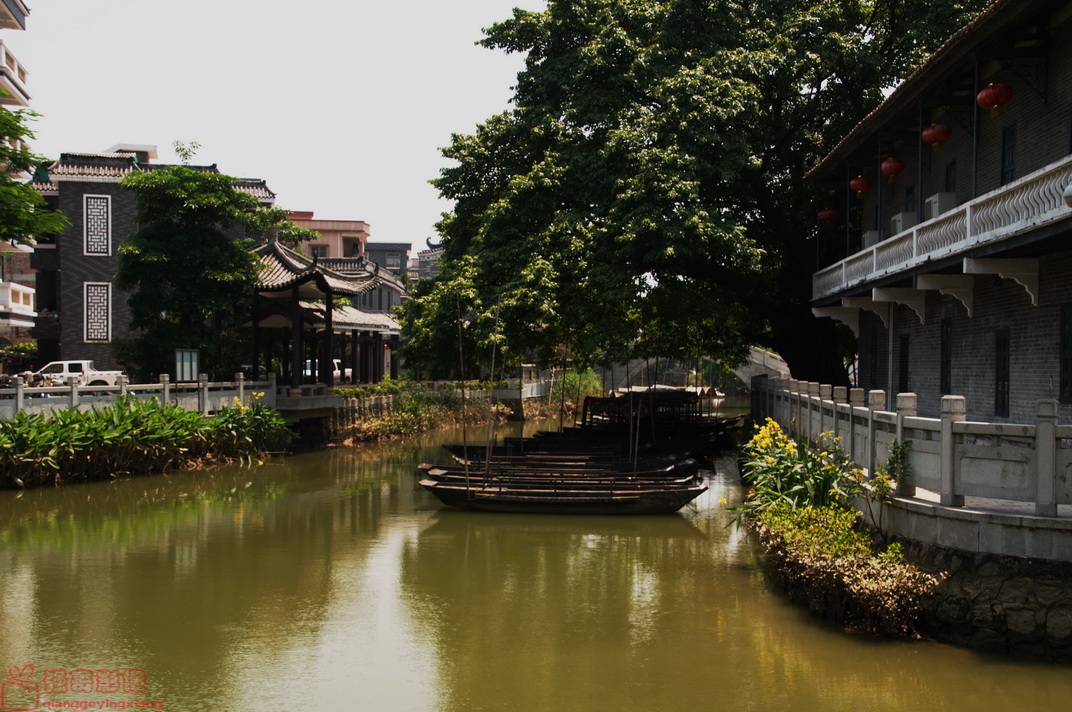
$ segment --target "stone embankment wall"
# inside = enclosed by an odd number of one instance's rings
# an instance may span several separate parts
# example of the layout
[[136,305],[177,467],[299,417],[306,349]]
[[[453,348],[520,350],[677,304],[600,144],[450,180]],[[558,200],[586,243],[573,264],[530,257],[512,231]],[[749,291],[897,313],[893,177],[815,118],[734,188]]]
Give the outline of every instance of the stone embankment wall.
[[922,634],[939,641],[968,648],[1067,663],[1072,662],[1072,564],[987,554],[978,554],[915,542],[904,542],[907,558],[928,573],[946,575],[933,597],[927,600],[919,627]]

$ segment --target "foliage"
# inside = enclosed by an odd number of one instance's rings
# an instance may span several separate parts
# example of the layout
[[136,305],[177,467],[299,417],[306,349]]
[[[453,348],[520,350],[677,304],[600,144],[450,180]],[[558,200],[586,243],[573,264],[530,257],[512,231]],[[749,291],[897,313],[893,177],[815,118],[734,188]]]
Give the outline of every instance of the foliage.
[[443,155],[452,162],[433,183],[455,206],[437,226],[445,245],[439,277],[417,287],[415,299],[400,311],[413,359],[457,356],[457,319],[463,313],[474,358],[485,358],[495,310],[501,309],[504,343],[512,356],[530,349],[546,365],[556,344],[568,345],[577,358],[620,362],[630,355],[707,355],[729,363],[743,356],[745,345],[764,344],[785,356],[796,377],[836,384],[847,381],[833,325],[810,314],[811,273],[822,256],[816,245],[815,206],[827,197],[803,180],[803,174],[882,99],[882,92],[908,73],[988,0],[900,0],[891,3],[788,0],[776,3],[697,0],[550,0],[542,12],[515,9],[512,17],[487,29],[484,46],[528,55],[508,111],[489,118],[471,135],[455,135]]
[[566,402],[571,404],[583,402],[584,398],[588,396],[600,397],[605,395],[601,377],[590,368],[562,371],[553,381],[546,400],[553,405],[562,402]]
[[[462,423],[487,424],[491,419],[501,420],[509,414],[509,408],[493,402],[484,394],[465,397],[464,410],[461,384],[439,384],[447,387],[431,388],[419,383],[395,381],[387,393],[372,393],[364,389],[356,393],[350,392],[357,389],[336,389],[339,395],[356,399],[380,395],[391,395],[390,408],[365,408],[358,403],[352,416],[337,424],[335,429],[343,431],[343,437],[353,440],[375,440],[407,435],[412,435]],[[470,386],[479,384],[465,384],[466,390],[473,390]]]
[[10,344],[0,347],[0,363],[9,364],[15,361],[23,361],[37,357],[38,345],[35,339],[30,341]]
[[31,486],[113,478],[163,471],[167,469],[193,466],[207,459],[245,459],[280,448],[289,441],[289,431],[281,416],[260,404],[223,409],[211,419],[173,404],[162,405],[158,400],[125,397],[108,407],[83,411],[76,409],[57,410],[47,415],[19,412],[11,420],[0,420],[0,487]]
[[901,444],[895,439],[890,442],[888,457],[885,462],[876,467],[872,477],[866,477],[861,469],[857,468],[853,470],[843,489],[844,496],[849,500],[860,502],[874,530],[883,536],[882,517],[883,509],[880,505],[888,500],[900,482],[904,481],[911,475],[911,467],[907,457],[911,444],[909,440]]
[[817,453],[804,442],[791,439],[774,420],[768,418],[744,448],[743,473],[744,479],[751,487],[751,493],[738,510],[739,518],[747,514],[756,514],[775,505],[784,506],[792,510],[807,507],[825,507],[844,502],[846,483],[855,476],[859,469],[844,456],[840,448],[830,449],[838,443],[829,433],[823,433],[823,440],[827,449]]
[[43,157],[32,153],[25,147],[34,136],[27,123],[38,115],[28,110],[9,110],[0,106],[0,168],[0,227],[0,240],[18,244],[25,244],[63,231],[71,224],[62,213],[45,208],[46,201],[38,191],[19,178],[21,174],[32,173],[47,160]]
[[116,284],[127,293],[135,336],[117,344],[117,352],[137,378],[152,378],[173,368],[175,349],[200,349],[201,369],[215,378],[236,372],[247,356],[248,329],[241,326],[252,302],[256,263],[250,251],[254,243],[247,235],[262,237],[270,230],[288,224],[280,208],[263,208],[253,196],[235,189],[237,178],[180,165],[151,171],[130,173],[120,184],[137,197],[139,231],[120,247]]
[[791,508],[784,504],[776,504],[759,513],[755,523],[758,532],[793,598],[806,603],[813,611],[853,627],[869,631],[898,635],[913,634],[923,599],[939,584],[939,579],[919,571],[916,567],[904,561],[899,544],[893,544],[878,554],[872,553],[871,541],[867,535],[855,529],[856,512],[838,506]]

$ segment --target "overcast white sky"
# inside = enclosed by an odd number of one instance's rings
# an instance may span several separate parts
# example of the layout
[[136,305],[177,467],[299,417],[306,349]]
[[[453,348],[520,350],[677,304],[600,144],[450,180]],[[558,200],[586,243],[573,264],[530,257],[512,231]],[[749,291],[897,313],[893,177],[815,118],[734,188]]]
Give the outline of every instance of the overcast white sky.
[[120,143],[157,145],[160,162],[178,162],[171,148],[174,139],[202,144],[194,163],[216,163],[224,174],[265,179],[283,208],[314,211],[318,218],[369,221],[373,242],[409,242],[422,249],[441,213],[451,208],[428,183],[445,163],[438,149],[448,143],[452,133],[471,133],[482,119],[506,109],[523,58],[475,46],[485,27],[509,17],[514,6],[543,10],[546,0],[175,0],[26,0],[31,12],[25,31],[0,30],[0,38],[27,69],[31,108],[43,116],[34,123],[36,152],[56,159],[61,152],[99,152]]

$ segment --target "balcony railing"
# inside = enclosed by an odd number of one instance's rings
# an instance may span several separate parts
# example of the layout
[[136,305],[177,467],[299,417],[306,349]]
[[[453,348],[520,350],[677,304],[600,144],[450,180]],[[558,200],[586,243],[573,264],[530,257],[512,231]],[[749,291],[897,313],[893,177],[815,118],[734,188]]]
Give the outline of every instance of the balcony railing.
[[27,74],[25,67],[19,62],[4,43],[0,40],[0,89],[4,90],[7,94],[0,94],[0,105],[25,107],[29,105],[30,97],[26,88]]
[[813,299],[819,299],[868,282],[909,269],[933,260],[965,253],[978,246],[999,241],[1057,220],[1072,217],[1072,212],[1064,202],[1062,192],[1072,180],[1072,155],[1020,179],[889,238],[813,275]]
[[32,320],[37,316],[34,306],[35,289],[24,285],[12,282],[0,282],[0,315],[11,317],[20,317]]

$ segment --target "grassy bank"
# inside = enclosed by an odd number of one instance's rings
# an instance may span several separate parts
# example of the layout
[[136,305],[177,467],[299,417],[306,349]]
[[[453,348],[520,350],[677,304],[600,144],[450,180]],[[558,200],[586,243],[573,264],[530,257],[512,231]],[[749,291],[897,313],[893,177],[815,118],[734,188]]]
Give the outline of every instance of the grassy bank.
[[[889,496],[905,466],[904,447],[894,447],[892,457],[869,478],[847,458],[837,439],[826,435],[821,452],[790,438],[769,418],[744,448],[742,473],[751,490],[745,502],[737,509],[740,519],[757,531],[790,597],[819,614],[854,628],[894,635],[914,635],[924,597],[932,593],[939,581],[904,560],[898,543],[885,543],[875,513],[881,510],[875,505]],[[871,521],[865,521],[852,503],[861,503]]]
[[120,398],[113,406],[88,410],[57,410],[48,415],[19,413],[13,419],[0,421],[0,488],[28,487],[63,484],[146,474],[242,459],[252,459],[285,447],[290,438],[290,431],[277,413],[259,404],[226,408],[211,418],[187,411],[174,404],[164,405],[153,399]]

